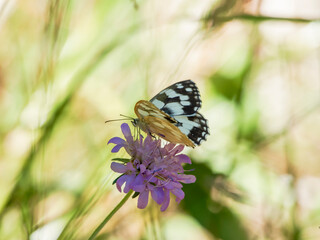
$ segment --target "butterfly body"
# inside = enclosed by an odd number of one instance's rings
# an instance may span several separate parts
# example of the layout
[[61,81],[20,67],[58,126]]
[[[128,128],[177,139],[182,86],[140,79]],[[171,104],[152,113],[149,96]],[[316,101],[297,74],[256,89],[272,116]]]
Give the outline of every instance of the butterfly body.
[[209,129],[207,125],[207,121],[198,111],[201,106],[200,94],[194,82],[190,80],[186,80],[174,84],[164,89],[149,101],[141,100],[136,103],[134,110],[138,118],[133,123],[150,135],[155,134],[168,141],[177,144],[181,144],[192,147],[196,145],[200,145],[203,140],[206,140],[207,135],[209,135]]
[[134,111],[138,117],[135,121],[136,125],[142,130],[150,135],[155,134],[164,139],[170,142],[177,144],[183,144],[187,146],[194,147],[194,143],[184,134],[181,131],[175,124],[178,122],[164,112],[158,109],[155,105],[148,101],[142,100],[136,103]]

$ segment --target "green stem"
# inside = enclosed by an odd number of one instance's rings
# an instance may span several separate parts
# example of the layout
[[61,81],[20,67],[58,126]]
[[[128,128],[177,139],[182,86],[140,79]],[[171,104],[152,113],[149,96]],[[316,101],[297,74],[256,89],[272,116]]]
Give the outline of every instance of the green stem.
[[228,16],[224,17],[218,17],[219,20],[227,22],[235,19],[245,20],[262,21],[285,21],[294,22],[307,23],[320,21],[320,19],[313,19],[295,18],[277,17],[268,16],[258,15],[243,14],[239,14],[239,15]]
[[204,18],[204,20],[213,20],[217,23],[222,23],[227,22],[238,19],[241,20],[245,20],[258,22],[269,21],[284,21],[302,23],[319,22],[320,20],[319,18],[310,19],[298,18],[275,17],[269,16],[258,15],[242,14],[227,16],[214,16],[214,14],[211,14]]
[[93,240],[101,230],[112,217],[124,204],[129,198],[133,192],[133,190],[130,190],[117,206],[114,208],[100,224],[95,230],[89,238],[88,240]]

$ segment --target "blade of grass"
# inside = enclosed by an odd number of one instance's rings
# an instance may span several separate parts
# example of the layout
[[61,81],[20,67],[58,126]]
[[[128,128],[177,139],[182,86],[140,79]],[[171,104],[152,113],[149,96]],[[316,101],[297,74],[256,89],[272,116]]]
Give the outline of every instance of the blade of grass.
[[20,171],[17,175],[17,180],[12,188],[8,197],[1,209],[0,216],[0,220],[3,216],[4,210],[14,202],[15,198],[15,193],[19,193],[21,189],[25,188],[25,184],[27,179],[34,159],[49,138],[52,131],[55,126],[59,121],[64,111],[70,103],[73,97],[76,92],[87,78],[105,58],[110,52],[122,44],[129,38],[125,37],[133,33],[133,31],[137,29],[136,26],[131,26],[128,30],[121,34],[111,42],[98,50],[93,56],[85,65],[85,66],[76,73],[72,78],[66,95],[57,103],[52,111],[52,113],[46,122],[41,130],[40,136],[38,140],[33,144],[33,147],[24,161],[22,167]]

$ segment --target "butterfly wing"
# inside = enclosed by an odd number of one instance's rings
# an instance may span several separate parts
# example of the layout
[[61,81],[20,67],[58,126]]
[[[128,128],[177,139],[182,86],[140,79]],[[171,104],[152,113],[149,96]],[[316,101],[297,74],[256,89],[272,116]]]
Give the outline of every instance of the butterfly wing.
[[169,122],[172,124],[178,123],[177,122],[177,121],[169,115],[166,113],[158,109],[155,105],[148,101],[144,100],[141,100],[136,103],[134,110],[139,119],[139,120],[143,120],[145,117],[150,116],[156,117]]
[[196,145],[200,145],[202,141],[206,140],[206,139],[209,134],[209,128],[207,124],[207,120],[197,111],[201,108],[201,102],[199,90],[194,82],[190,80],[186,80],[174,84],[164,89],[160,93],[153,97],[150,101],[152,103],[162,111],[169,115],[177,121],[174,123],[180,130],[183,133]]
[[205,141],[208,135],[210,134],[208,124],[207,126],[207,121],[201,114],[197,112],[196,114],[189,116],[182,116],[184,115],[179,116],[175,116],[175,120],[178,122],[175,125],[179,128],[181,132],[185,134],[191,141],[197,145],[199,145],[204,141]]
[[198,89],[194,82],[190,80],[186,80],[184,81],[178,82],[166,88],[160,92],[149,101],[155,105],[155,106],[164,112],[171,116],[190,115],[195,114],[201,107],[201,103],[200,94]]
[[185,80],[174,84],[168,87],[163,90],[149,101],[142,100],[137,103],[135,107],[135,112],[138,117],[138,122],[141,129],[149,134],[153,133],[173,143],[181,143],[188,146],[200,145],[202,141],[206,140],[206,139],[209,134],[209,130],[206,119],[198,112],[201,106],[201,102],[199,90],[193,81],[189,80]]
[[194,147],[194,143],[175,125],[178,122],[170,116],[164,112],[158,109],[155,105],[148,101],[141,100],[136,103],[134,110],[138,118],[137,122],[140,128],[144,131],[150,134],[155,134],[164,139],[170,142],[177,144],[183,144],[187,146]]
[[144,120],[150,131],[151,132],[168,141],[175,144],[183,144],[190,147],[194,147],[195,145],[188,137],[188,136],[181,132],[181,131],[178,127],[166,120],[161,119],[153,116],[146,116]]

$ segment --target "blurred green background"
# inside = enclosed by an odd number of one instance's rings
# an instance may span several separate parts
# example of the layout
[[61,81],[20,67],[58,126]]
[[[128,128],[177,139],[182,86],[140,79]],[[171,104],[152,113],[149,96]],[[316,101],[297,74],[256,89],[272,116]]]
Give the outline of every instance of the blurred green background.
[[293,0],[223,0],[219,1],[207,0],[128,0],[124,1],[106,0],[0,0],[0,179],[0,239],[86,239],[123,196],[111,183],[118,176],[110,171],[110,158],[125,156],[125,152],[110,154],[111,146],[105,145],[111,137],[122,136],[119,122],[104,124],[105,120],[118,118],[119,114],[134,116],[133,107],[138,100],[147,99],[174,82],[191,79],[197,83],[202,96],[203,106],[200,112],[209,120],[211,135],[200,147],[185,150],[192,160],[197,182],[184,187],[186,197],[179,206],[172,200],[168,211],[160,213],[158,204],[153,203],[143,210],[137,210],[136,199],[129,200],[100,233],[99,239],[241,239],[320,239],[320,32],[320,2],[316,0],[297,1]]

